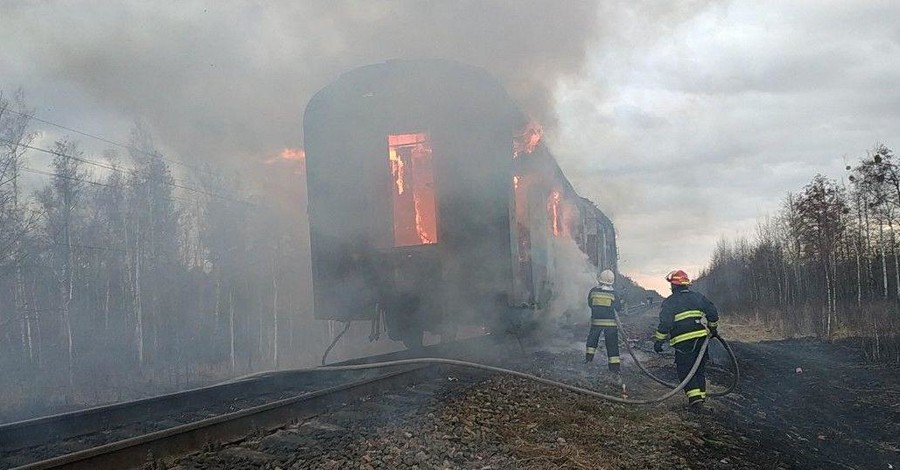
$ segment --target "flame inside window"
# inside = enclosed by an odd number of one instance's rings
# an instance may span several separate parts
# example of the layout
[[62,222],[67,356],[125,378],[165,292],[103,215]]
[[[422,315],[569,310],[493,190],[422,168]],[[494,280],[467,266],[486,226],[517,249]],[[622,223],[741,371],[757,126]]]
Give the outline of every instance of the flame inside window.
[[388,135],[388,153],[392,178],[394,237],[394,246],[407,246],[437,243],[436,209],[434,175],[432,151],[428,135],[424,133]]

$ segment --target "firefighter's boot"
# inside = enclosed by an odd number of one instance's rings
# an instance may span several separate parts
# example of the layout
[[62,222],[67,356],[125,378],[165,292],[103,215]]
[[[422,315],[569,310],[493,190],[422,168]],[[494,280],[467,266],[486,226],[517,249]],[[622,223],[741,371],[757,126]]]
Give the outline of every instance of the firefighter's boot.
[[701,413],[705,412],[705,398],[697,396],[699,397],[693,397],[689,398],[688,407],[689,411],[696,413]]

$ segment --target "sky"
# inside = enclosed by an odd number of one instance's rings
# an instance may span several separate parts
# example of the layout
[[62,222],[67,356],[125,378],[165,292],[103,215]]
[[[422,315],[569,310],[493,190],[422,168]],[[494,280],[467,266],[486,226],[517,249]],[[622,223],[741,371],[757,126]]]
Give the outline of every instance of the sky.
[[691,11],[676,22],[646,23],[641,16],[611,5],[606,8],[621,17],[619,33],[591,47],[584,75],[561,83],[556,94],[562,130],[555,139],[558,158],[577,189],[609,211],[617,227],[622,270],[643,285],[665,292],[664,274],[679,267],[694,276],[706,265],[719,238],[752,237],[759,219],[775,212],[788,191],[799,191],[817,172],[840,180],[848,162],[853,163],[878,141],[896,149],[900,136],[900,2],[762,2],[715,2]]
[[[885,1],[759,1],[611,2],[536,0],[437,1],[411,0],[269,2],[27,1],[0,0],[0,90],[7,96],[21,86],[37,117],[113,140],[127,141],[129,130],[138,120],[152,132],[156,144],[170,159],[223,165],[252,175],[285,148],[302,148],[301,116],[311,94],[354,67],[396,58],[440,57],[486,67],[524,108],[545,124],[545,141],[578,191],[595,202],[610,215],[617,227],[621,270],[646,287],[665,290],[664,274],[678,267],[695,276],[706,263],[718,239],[752,235],[758,220],[777,210],[786,192],[799,190],[817,173],[841,179],[844,169],[878,141],[896,149],[900,138],[900,3]],[[35,122],[41,133],[35,145],[47,147],[66,132]],[[77,136],[88,152],[103,152],[104,144]]]

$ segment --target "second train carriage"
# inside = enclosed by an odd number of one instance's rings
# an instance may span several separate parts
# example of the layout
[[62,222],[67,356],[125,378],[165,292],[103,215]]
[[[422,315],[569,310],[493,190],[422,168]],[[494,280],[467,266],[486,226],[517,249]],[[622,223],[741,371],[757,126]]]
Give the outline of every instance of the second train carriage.
[[390,61],[353,70],[318,92],[306,107],[304,123],[315,317],[341,321],[372,320],[383,313],[389,335],[411,347],[421,345],[423,333],[450,334],[458,325],[481,325],[496,329],[541,314],[553,297],[553,240],[570,237],[599,269],[616,269],[615,235],[612,223],[593,203],[578,196],[545,147],[535,142],[513,142],[528,121],[500,84],[481,69],[443,60]]

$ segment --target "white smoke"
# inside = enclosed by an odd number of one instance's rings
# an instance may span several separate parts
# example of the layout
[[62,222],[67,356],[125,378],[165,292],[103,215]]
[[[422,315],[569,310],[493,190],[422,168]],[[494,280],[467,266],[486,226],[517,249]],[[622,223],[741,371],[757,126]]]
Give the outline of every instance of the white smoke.
[[554,286],[555,293],[548,307],[548,315],[555,321],[570,324],[589,318],[589,313],[587,305],[587,296],[590,289],[596,285],[597,268],[590,263],[587,255],[579,249],[574,240],[568,237],[552,237],[550,246],[552,254],[548,275]]

